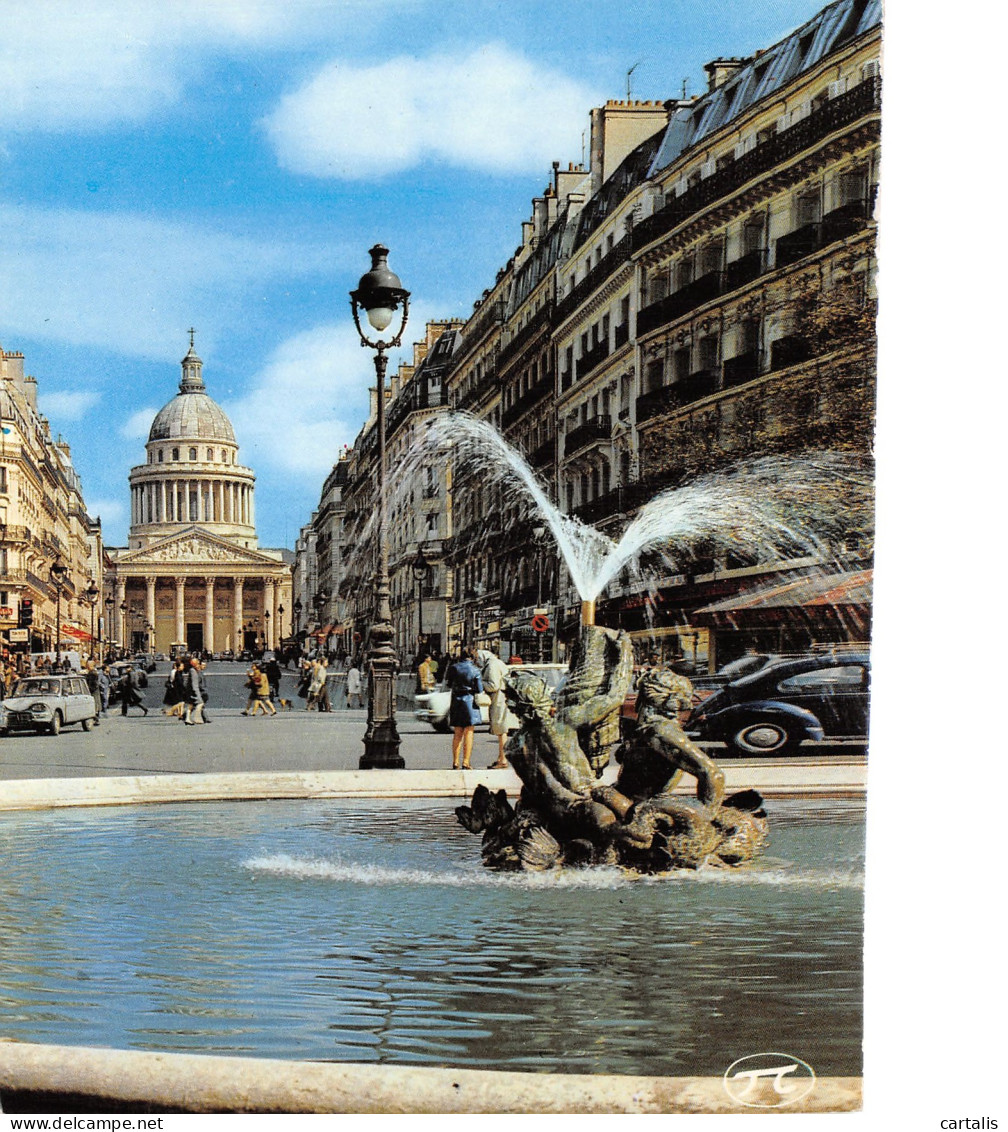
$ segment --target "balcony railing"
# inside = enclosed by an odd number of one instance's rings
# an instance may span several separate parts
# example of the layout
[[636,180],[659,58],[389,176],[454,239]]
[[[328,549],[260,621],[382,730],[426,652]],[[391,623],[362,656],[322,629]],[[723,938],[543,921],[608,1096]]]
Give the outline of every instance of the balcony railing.
[[555,438],[550,438],[534,450],[529,457],[529,463],[534,467],[541,467],[552,464],[555,458],[556,446]]
[[479,380],[473,383],[458,399],[457,408],[461,410],[469,408],[482,398],[484,394],[492,388],[496,381],[497,371],[495,366],[491,366],[480,376]]
[[759,352],[756,348],[725,360],[723,364],[723,388],[731,388],[755,379],[759,373]]
[[615,327],[614,334],[614,350],[618,350],[629,341],[629,321]]
[[552,312],[550,306],[547,304],[531,318],[527,324],[518,331],[500,351],[497,358],[498,369],[502,367],[517,355],[521,350],[535,335],[542,328],[549,326]]
[[608,339],[603,338],[576,361],[576,371],[578,379],[582,378],[600,365],[610,354]]
[[567,457],[595,442],[611,439],[612,431],[612,418],[607,414],[595,416],[568,433],[565,439],[564,452]]
[[811,344],[803,335],[793,334],[782,337],[771,344],[771,356],[770,371],[775,372],[779,370],[808,360],[812,355]]
[[711,271],[662,299],[644,308],[638,316],[638,337],[687,313],[719,296],[722,292],[722,273],[718,271]]
[[502,413],[502,424],[506,427],[518,419],[526,412],[553,391],[554,386],[552,376],[541,378],[522,396]]
[[789,233],[778,238],[776,242],[775,264],[778,268],[787,266],[817,252],[821,247],[821,225],[819,221],[808,223]]
[[653,390],[638,397],[636,403],[636,417],[639,424],[661,413],[671,411],[717,392],[719,374],[717,368],[711,367],[693,373],[669,385]]
[[616,270],[629,260],[633,247],[633,242],[629,234],[615,245],[557,305],[554,320],[557,325],[571,313],[609,278]]
[[729,292],[735,290],[753,281],[765,270],[766,260],[766,249],[757,249],[746,254],[726,266],[724,274],[724,291]]
[[807,117],[763,142],[670,201],[663,208],[633,228],[633,251],[638,251],[659,239],[707,206],[739,189],[748,182],[799,155],[838,130],[881,108],[881,86],[879,78],[871,78],[826,103]]

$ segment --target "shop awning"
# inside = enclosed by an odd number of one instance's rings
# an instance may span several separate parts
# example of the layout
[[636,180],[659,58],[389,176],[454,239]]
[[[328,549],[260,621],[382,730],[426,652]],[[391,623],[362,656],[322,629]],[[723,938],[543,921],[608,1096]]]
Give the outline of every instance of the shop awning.
[[872,568],[862,570],[794,576],[771,584],[744,591],[696,611],[695,622],[719,625],[766,621],[779,621],[789,615],[799,615],[809,618],[854,617],[868,625],[872,601]]

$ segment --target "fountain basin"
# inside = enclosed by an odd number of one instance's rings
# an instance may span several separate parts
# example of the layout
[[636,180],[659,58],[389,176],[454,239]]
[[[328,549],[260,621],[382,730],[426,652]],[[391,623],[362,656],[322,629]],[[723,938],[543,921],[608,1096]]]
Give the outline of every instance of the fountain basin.
[[8,864],[0,928],[7,941],[0,1033],[23,1042],[284,1059],[577,1074],[718,1077],[738,1056],[770,1049],[788,1049],[826,1078],[860,1075],[863,809],[858,801],[773,802],[770,857],[752,870],[633,879],[614,870],[533,878],[489,875],[444,802],[333,800],[17,812],[0,817],[0,847]]

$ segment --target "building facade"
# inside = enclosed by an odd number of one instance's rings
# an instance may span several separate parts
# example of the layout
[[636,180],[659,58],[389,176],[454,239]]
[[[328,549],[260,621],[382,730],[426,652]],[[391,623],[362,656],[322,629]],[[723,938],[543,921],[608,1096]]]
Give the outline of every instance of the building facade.
[[101,596],[103,553],[100,519],[90,518],[85,506],[81,481],[73,466],[70,447],[60,436],[53,437],[48,420],[38,412],[36,378],[25,373],[23,353],[0,350],[0,632],[5,646],[11,653],[74,650],[84,655],[96,650],[102,629]]
[[[870,465],[875,403],[875,204],[879,180],[881,5],[877,0],[836,0],[783,40],[747,58],[720,58],[709,63],[706,94],[659,103],[611,102],[591,112],[590,167],[554,165],[552,180],[522,227],[521,243],[458,331],[442,379],[446,406],[488,422],[524,457],[561,510],[615,538],[655,494],[756,457],[841,449]],[[457,464],[445,470],[443,555],[448,646],[497,644],[518,654],[562,656],[564,638],[575,631],[581,601],[533,509]],[[805,647],[835,632],[798,609],[788,631],[730,630],[732,597],[804,572],[858,576],[858,609],[870,588],[873,518],[870,503],[831,536],[816,560],[739,554],[727,547],[699,542],[675,570],[615,579],[598,602],[599,622],[628,629],[644,649],[714,667],[747,647]],[[366,525],[374,506],[375,412],[348,456],[350,496],[345,522],[362,568],[346,572],[343,587],[364,595],[358,616],[369,606],[374,547]],[[392,555],[404,561],[422,509],[414,494],[393,504]],[[406,381],[393,381],[389,396],[390,438],[409,410],[397,402]]]
[[128,547],[108,550],[111,569],[106,585],[119,646],[130,651],[155,650],[167,653],[172,646],[192,652],[250,651],[277,648],[283,612],[292,608],[291,568],[284,551],[259,549],[255,523],[254,472],[238,462],[239,448],[229,419],[208,394],[202,378],[202,363],[192,345],[183,362],[178,394],[155,415],[146,444],[146,461],[130,470],[131,518]]

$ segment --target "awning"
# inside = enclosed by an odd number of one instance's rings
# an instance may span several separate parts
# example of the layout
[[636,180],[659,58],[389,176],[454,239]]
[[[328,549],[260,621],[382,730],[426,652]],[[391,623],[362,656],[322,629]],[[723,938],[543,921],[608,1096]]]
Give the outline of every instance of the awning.
[[807,574],[778,581],[772,584],[744,591],[696,611],[693,618],[699,623],[707,622],[716,625],[768,622],[778,623],[789,616],[797,614],[809,618],[856,620],[868,627],[872,602],[873,570],[869,569],[825,574]]

